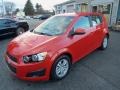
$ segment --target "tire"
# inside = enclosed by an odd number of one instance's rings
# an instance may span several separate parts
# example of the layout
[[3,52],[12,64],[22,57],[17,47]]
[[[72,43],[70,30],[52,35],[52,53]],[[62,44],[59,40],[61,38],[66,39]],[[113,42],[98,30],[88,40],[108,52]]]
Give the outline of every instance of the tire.
[[105,50],[108,46],[108,40],[109,40],[108,36],[105,36],[100,47],[100,50]]
[[21,27],[20,27],[16,30],[16,34],[17,36],[23,34],[25,31],[25,29]]
[[71,62],[70,57],[66,55],[64,55],[60,56],[54,63],[51,71],[51,79],[54,80],[60,80],[67,76],[67,75],[69,71],[71,66]]

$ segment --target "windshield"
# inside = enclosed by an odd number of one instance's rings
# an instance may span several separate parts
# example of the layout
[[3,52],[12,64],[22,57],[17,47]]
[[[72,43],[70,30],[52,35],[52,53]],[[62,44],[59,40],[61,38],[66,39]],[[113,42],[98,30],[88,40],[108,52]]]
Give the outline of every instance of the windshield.
[[72,20],[73,18],[73,16],[56,16],[52,17],[47,20],[41,24],[35,29],[32,31],[35,33],[46,35],[50,35],[51,36],[63,34],[66,30],[66,29]]

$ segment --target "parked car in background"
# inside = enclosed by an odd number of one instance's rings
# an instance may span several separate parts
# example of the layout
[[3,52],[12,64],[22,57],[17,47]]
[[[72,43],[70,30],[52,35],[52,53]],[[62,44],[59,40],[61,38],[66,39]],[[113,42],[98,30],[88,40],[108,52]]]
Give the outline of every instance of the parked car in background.
[[17,21],[10,19],[0,18],[0,36],[11,34],[13,34],[13,33],[17,35],[19,35],[25,32],[29,29],[29,26],[27,22],[23,21]]
[[25,16],[13,16],[12,19],[19,21],[20,20],[25,20]]
[[31,20],[32,19],[31,16],[25,16],[26,21],[27,20]]
[[44,15],[43,15],[38,19],[43,20],[48,19],[51,15],[50,14],[46,14]]
[[14,17],[10,16],[7,15],[2,18],[12,19]]
[[32,17],[35,19],[43,20],[47,19],[52,15],[48,14],[42,14],[44,15],[39,15]]
[[40,15],[35,15],[37,16],[33,16],[33,19],[38,19],[42,16]]
[[68,73],[71,67],[71,65],[78,61],[90,53],[98,48],[102,50],[106,49],[108,45],[109,35],[108,28],[105,17],[101,14],[95,13],[67,13],[69,14],[64,14],[56,15],[48,19],[33,30],[27,32],[19,36],[11,41],[8,45],[5,57],[5,59],[9,67],[14,74],[15,75],[19,78],[25,80],[29,80],[33,81],[40,80],[50,80],[48,79],[58,80],[63,79]]

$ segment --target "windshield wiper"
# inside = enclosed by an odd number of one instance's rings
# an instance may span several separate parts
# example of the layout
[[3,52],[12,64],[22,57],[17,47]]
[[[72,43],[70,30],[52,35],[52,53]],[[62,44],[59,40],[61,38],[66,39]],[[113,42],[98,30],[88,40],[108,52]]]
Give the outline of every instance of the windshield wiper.
[[40,32],[42,33],[38,33],[42,35],[53,36],[51,34]]
[[36,34],[46,35],[49,36],[54,36],[52,35],[47,33],[41,32],[32,31]]

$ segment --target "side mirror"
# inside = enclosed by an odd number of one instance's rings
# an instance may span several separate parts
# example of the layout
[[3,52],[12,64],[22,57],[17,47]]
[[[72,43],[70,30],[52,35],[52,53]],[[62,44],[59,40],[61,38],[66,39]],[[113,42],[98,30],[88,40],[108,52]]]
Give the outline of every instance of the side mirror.
[[69,36],[78,35],[82,35],[86,33],[84,29],[80,28],[76,29],[75,31],[73,30],[70,32]]
[[79,28],[75,30],[74,33],[76,35],[80,35],[85,34],[85,30],[81,28]]

